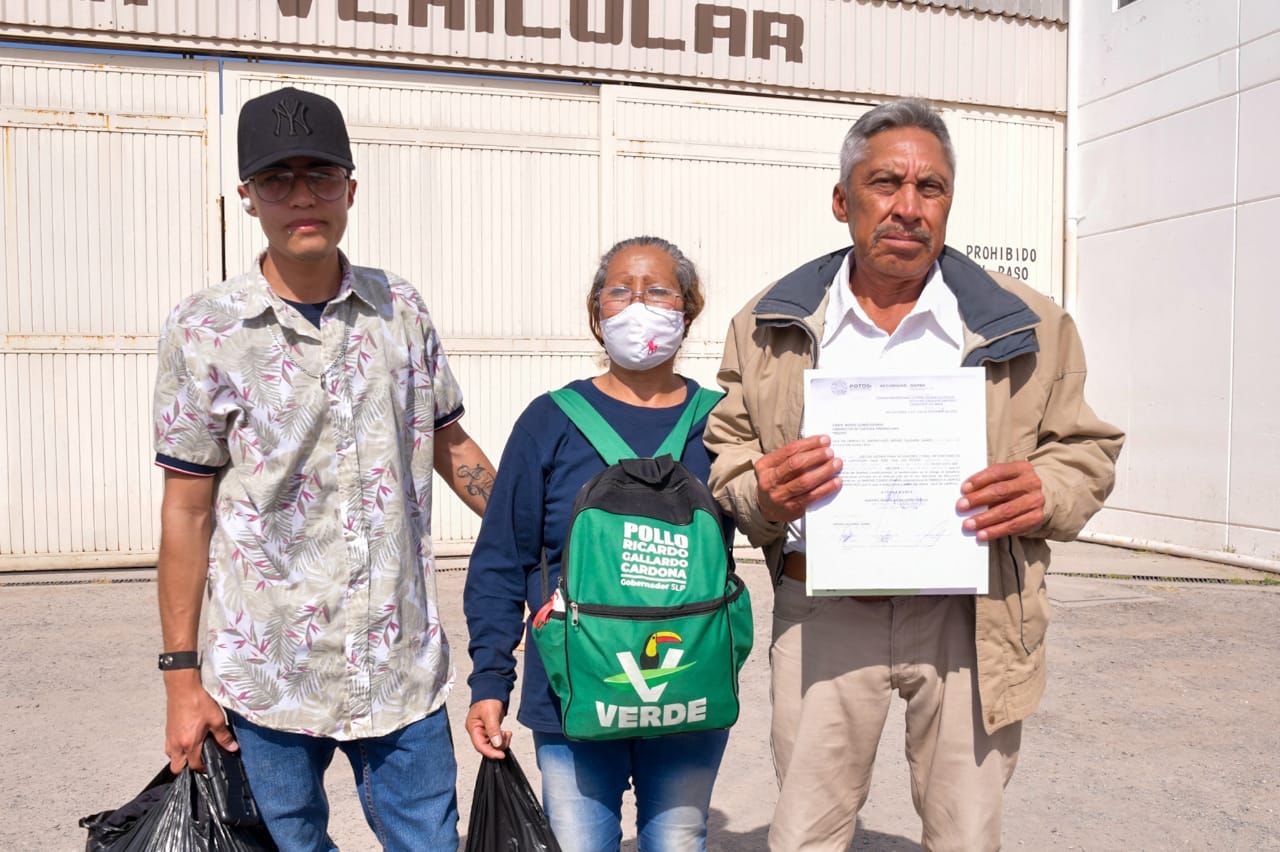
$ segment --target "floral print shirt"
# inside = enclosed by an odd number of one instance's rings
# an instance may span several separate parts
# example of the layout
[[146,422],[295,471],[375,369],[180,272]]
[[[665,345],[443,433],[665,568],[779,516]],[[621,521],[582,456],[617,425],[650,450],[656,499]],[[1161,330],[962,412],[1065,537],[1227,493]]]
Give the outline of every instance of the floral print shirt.
[[188,297],[170,315],[161,334],[154,404],[154,441],[158,464],[191,473],[217,476],[208,579],[202,683],[218,703],[267,728],[346,740],[386,735],[441,707],[454,680],[448,645],[440,623],[431,544],[433,433],[462,415],[461,395],[421,295],[406,281],[381,270],[351,266],[343,257],[343,282],[316,327],[272,291],[259,269]]

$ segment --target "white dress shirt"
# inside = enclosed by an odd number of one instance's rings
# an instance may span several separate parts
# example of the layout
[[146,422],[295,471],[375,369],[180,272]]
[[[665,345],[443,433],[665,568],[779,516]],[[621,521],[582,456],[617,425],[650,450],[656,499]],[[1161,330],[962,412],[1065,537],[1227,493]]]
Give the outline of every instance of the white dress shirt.
[[[852,249],[846,256],[833,281],[824,320],[824,329],[816,364],[821,369],[847,369],[852,373],[917,371],[927,373],[959,366],[963,342],[963,325],[955,296],[944,282],[939,264],[935,262],[928,275],[921,296],[891,335],[873,323],[852,293],[850,283]],[[787,524],[785,552],[805,551],[804,522],[802,518]]]

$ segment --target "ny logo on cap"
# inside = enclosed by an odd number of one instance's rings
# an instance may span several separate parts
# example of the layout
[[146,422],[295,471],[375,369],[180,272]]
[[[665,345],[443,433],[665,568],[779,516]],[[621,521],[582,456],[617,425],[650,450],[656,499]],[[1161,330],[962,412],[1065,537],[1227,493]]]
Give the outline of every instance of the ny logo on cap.
[[288,122],[288,136],[299,136],[299,130],[309,136],[313,131],[306,123],[306,117],[307,106],[291,98],[282,98],[272,110],[275,117],[274,136],[280,136],[283,122]]

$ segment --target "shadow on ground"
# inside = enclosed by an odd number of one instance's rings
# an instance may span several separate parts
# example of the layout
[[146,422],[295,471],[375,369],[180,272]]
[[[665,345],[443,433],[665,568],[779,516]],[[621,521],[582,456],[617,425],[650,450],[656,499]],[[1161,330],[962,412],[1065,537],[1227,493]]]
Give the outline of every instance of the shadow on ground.
[[[708,852],[768,852],[768,825],[740,832],[728,830],[728,819],[723,811],[712,807],[708,820]],[[854,841],[850,848],[856,850],[884,850],[888,852],[920,852],[921,846],[914,840],[905,837],[867,829],[859,822]],[[630,839],[621,844],[623,852],[636,852],[635,839]]]
[[[713,807],[708,814],[708,829],[707,848],[708,852],[766,852],[767,846],[768,825],[742,831],[733,831],[728,829],[729,817],[722,811]],[[636,840],[632,838],[624,841],[621,847],[622,852],[636,852]]]
[[872,850],[888,852],[921,852],[922,848],[917,841],[903,836],[868,829],[859,821],[854,840],[851,848],[855,850]]

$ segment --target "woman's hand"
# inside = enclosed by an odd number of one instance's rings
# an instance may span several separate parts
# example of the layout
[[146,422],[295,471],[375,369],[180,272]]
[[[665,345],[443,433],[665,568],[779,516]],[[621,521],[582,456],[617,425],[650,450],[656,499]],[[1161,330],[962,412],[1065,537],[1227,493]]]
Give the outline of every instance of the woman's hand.
[[475,749],[483,756],[496,759],[503,759],[512,737],[512,732],[502,729],[501,725],[506,711],[504,703],[496,699],[484,699],[472,704],[465,720],[465,728]]

